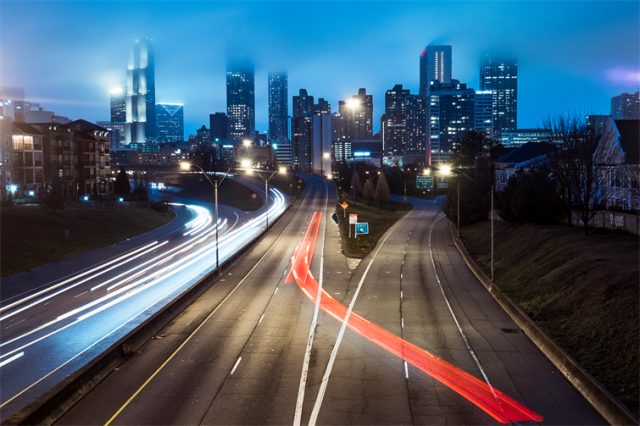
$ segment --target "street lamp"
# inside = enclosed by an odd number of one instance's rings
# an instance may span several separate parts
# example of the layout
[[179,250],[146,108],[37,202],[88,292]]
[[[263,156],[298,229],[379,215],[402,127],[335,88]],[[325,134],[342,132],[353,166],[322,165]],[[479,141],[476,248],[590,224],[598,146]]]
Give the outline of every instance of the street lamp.
[[353,143],[355,140],[356,131],[355,124],[355,108],[361,104],[357,99],[352,99],[348,101],[347,100],[347,104],[352,107],[353,129],[352,142],[351,151],[353,159],[354,166],[353,171],[353,186],[354,204],[354,208],[357,204],[356,195],[356,158],[354,154],[353,147]]
[[269,177],[265,179],[261,176],[261,170],[256,170],[248,169],[247,172],[250,173],[253,171],[256,171],[256,174],[264,181],[265,185],[265,195],[266,217],[266,228],[268,231],[268,182],[274,177],[277,172],[284,173],[287,171],[284,167],[281,167],[277,170],[273,171]]
[[248,155],[249,149],[249,147],[251,143],[251,140],[247,139],[245,139],[244,138],[243,143],[245,146],[245,155],[248,159],[249,157],[249,153]]
[[[494,186],[492,182],[491,187],[491,282],[494,282],[494,210]],[[457,175],[462,175],[481,188],[485,190],[487,189],[458,169],[452,170],[450,166],[444,165],[439,169],[446,175],[450,175],[453,171]],[[457,213],[457,236],[460,237],[460,183],[458,179],[457,184],[457,196],[458,200]]]
[[227,176],[231,169],[229,168],[220,181],[216,178],[213,182],[208,175],[201,166],[195,164],[191,164],[187,162],[180,162],[181,169],[188,170],[192,167],[197,167],[204,175],[209,182],[214,187],[214,191],[215,199],[214,197],[215,209],[216,237],[216,269],[220,268],[219,267],[219,255],[218,251],[219,245],[219,240],[218,236],[219,232],[218,215],[218,187]]

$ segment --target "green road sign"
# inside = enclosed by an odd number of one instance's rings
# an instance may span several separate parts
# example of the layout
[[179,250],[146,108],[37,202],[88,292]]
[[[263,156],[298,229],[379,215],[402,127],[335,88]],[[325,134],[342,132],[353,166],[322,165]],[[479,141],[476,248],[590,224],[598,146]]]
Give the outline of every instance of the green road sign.
[[448,188],[448,178],[444,176],[438,176],[437,179],[437,187],[440,188]]
[[368,224],[367,222],[363,222],[361,223],[356,223],[355,225],[356,231],[356,235],[359,234],[368,234]]
[[418,176],[417,179],[417,189],[433,188],[433,176]]

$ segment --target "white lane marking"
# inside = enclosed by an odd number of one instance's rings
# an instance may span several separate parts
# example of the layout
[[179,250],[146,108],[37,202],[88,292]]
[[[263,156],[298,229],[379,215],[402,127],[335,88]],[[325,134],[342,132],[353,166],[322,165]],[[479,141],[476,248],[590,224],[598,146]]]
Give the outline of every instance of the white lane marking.
[[490,388],[498,405],[503,406],[495,391],[480,362],[461,327],[459,322],[445,293],[436,268],[433,254],[431,241],[433,226],[440,220],[445,217],[444,215],[432,222],[429,234],[429,248],[432,265],[434,269],[435,276],[444,299],[451,314],[462,337],[464,342],[487,384]]
[[403,291],[401,291],[401,298],[403,298]]
[[0,367],[2,367],[19,358],[23,356],[24,354],[24,352],[20,352],[12,357],[0,362]]
[[404,361],[405,378],[408,379],[408,366],[406,361]]
[[73,297],[75,298],[80,297],[82,295],[88,293],[88,291],[86,291],[80,294]]
[[259,325],[261,323],[265,315],[264,313],[263,313],[259,321]]
[[404,328],[404,320],[402,317],[401,322],[401,327]]
[[276,294],[278,290],[278,286],[274,292],[274,294]]
[[6,327],[5,326],[5,330],[10,328],[27,320],[25,319],[24,319],[20,321],[10,325]]
[[[322,250],[319,279],[318,284],[318,290],[315,303],[314,312],[306,348],[299,388],[294,419],[294,426],[300,426],[305,392],[311,353],[319,311],[323,281],[324,256],[326,233],[326,215],[325,215],[322,245]],[[327,197],[325,197],[325,213],[328,206],[328,189],[325,183],[325,187],[327,190]]]
[[374,260],[373,257],[366,269],[364,274],[360,281],[342,324],[336,343],[333,348],[328,365],[321,383],[321,387],[316,400],[309,423],[309,426],[315,426],[319,412],[321,406],[328,382],[337,353],[346,328],[346,326],[363,283]]
[[403,274],[401,272],[401,279],[403,279]]
[[232,370],[231,371],[230,375],[234,375],[233,374],[241,361],[242,357],[239,357],[236,362]]

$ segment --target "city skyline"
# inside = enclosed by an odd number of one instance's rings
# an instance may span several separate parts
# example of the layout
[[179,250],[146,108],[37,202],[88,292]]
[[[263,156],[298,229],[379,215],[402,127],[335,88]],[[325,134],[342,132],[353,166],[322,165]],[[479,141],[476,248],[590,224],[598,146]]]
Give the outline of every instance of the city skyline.
[[[142,37],[153,38],[156,55],[156,101],[181,103],[188,107],[185,122],[185,132],[192,135],[202,124],[209,125],[209,115],[226,110],[225,85],[226,59],[230,52],[246,52],[255,62],[255,91],[256,129],[263,133],[268,131],[268,72],[272,69],[287,70],[289,91],[296,94],[301,87],[336,106],[362,87],[373,96],[373,131],[380,131],[379,117],[384,113],[384,94],[398,84],[418,94],[420,54],[428,44],[452,45],[452,77],[480,91],[479,76],[481,57],[503,50],[518,56],[518,128],[538,127],[544,116],[576,110],[608,114],[612,97],[624,92],[636,92],[640,81],[639,37],[634,27],[638,21],[640,7],[637,2],[507,3],[385,3],[346,3],[340,16],[336,16],[312,3],[203,3],[183,5],[167,2],[160,8],[151,3],[134,3],[127,7],[142,14],[144,19],[131,30],[127,25],[133,18],[127,16],[106,39],[98,26],[80,39],[64,32],[43,36],[36,31],[24,33],[16,29],[28,3],[3,2],[1,15],[2,65],[0,82],[5,85],[24,87],[26,98],[60,115],[93,121],[108,120],[110,89],[126,84],[123,72],[127,59],[127,43]],[[60,16],[66,10],[57,3],[40,3],[32,10],[34,28],[43,27],[37,24]],[[325,25],[327,36],[320,40],[294,36],[304,24],[295,21],[295,16],[309,16],[304,26]],[[119,3],[74,3],[74,17],[90,16],[108,6],[117,11]],[[208,36],[189,23],[199,12],[224,25]],[[71,56],[87,55],[88,60],[75,62],[72,70],[59,54],[60,46]],[[431,13],[444,17],[420,28],[417,19]],[[349,20],[361,13],[363,25],[352,25]],[[162,27],[173,19],[174,30],[169,34]],[[595,51],[602,53],[596,62],[593,57]],[[46,61],[48,67],[36,66]]]

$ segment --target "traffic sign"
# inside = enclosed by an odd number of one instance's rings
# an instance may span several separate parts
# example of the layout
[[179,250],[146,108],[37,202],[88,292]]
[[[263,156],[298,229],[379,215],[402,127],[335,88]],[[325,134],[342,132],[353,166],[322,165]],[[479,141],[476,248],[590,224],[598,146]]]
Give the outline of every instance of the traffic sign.
[[358,215],[356,214],[350,214],[349,219],[349,224],[355,224],[359,223],[357,221]]
[[438,176],[437,179],[437,187],[440,188],[448,188],[448,178],[444,176]]
[[356,233],[356,235],[361,234],[368,234],[368,224],[367,222],[363,222],[361,223],[356,223],[355,227]]
[[300,179],[299,178],[298,183],[302,183],[303,181],[304,180]]
[[254,192],[254,195],[253,193],[251,197],[254,199],[258,198],[257,197],[257,196]]
[[433,176],[418,176],[417,179],[417,189],[433,188]]
[[343,202],[341,205],[342,208],[345,209],[349,206],[348,205],[346,202]]

